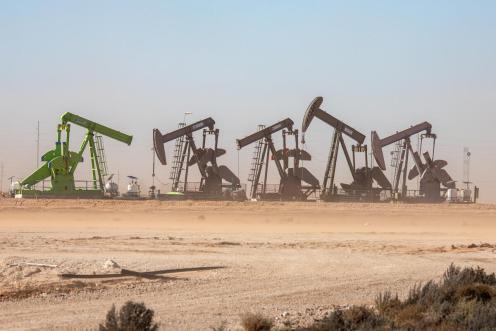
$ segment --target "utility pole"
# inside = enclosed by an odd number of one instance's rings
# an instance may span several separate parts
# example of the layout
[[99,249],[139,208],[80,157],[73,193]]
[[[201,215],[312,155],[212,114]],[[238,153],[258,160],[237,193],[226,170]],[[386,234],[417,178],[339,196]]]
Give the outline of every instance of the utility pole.
[[14,176],[12,176],[7,179],[10,181],[9,192],[10,196],[13,192],[15,195],[15,190],[13,190],[14,186],[13,188],[13,180]]
[[464,147],[463,152],[463,183],[466,184],[466,189],[468,190],[471,183],[470,178],[470,161],[471,153],[468,147]]
[[152,186],[155,186],[155,156],[156,158],[155,151],[155,150],[152,146],[151,150],[153,154],[152,167]]
[[38,119],[37,124],[37,147],[36,162],[37,170],[39,167],[39,160],[40,162],[39,152],[40,134],[40,123]]

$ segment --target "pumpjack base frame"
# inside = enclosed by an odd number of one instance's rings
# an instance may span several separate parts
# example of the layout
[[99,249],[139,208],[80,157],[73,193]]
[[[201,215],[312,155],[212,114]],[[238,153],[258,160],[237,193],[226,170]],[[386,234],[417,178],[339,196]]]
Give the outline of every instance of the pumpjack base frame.
[[[258,194],[257,197],[257,201],[279,201],[283,200],[281,194],[277,193],[267,193],[263,194]],[[287,201],[289,200],[284,200]]]
[[166,201],[188,200],[203,201],[238,201],[234,197],[216,194],[212,194],[200,192],[187,192],[182,195],[176,196],[178,195],[157,194],[156,198],[157,200]]
[[[334,194],[320,194],[320,200],[326,202],[362,202],[377,203],[381,203],[388,202],[390,199],[384,199],[381,195],[380,191],[374,190],[367,190],[363,191],[360,191],[355,194],[339,192]],[[386,189],[382,191],[387,191]]]
[[437,204],[447,202],[447,198],[446,197],[442,195],[438,198],[435,199],[426,197],[427,196],[420,195],[418,196],[412,196],[400,197],[396,198],[392,197],[390,200],[396,203],[418,204]]
[[376,196],[370,196],[348,195],[343,195],[339,195],[322,196],[321,195],[320,200],[326,202],[362,202],[383,203],[388,201],[386,200],[381,200],[380,197]]
[[48,190],[47,191],[35,190],[19,190],[15,195],[15,199],[35,199],[39,198],[44,199],[102,199],[107,198],[104,193],[100,190],[77,190],[67,191],[62,193]]
[[259,201],[276,201],[293,202],[291,201],[299,202],[316,201],[315,199],[311,198],[294,199],[290,199],[285,197],[279,193],[266,193],[264,194],[258,194],[256,200]]
[[441,198],[437,200],[431,200],[424,197],[419,197],[415,198],[407,198],[400,201],[405,203],[412,204],[437,204],[446,202],[446,200],[445,198]]
[[283,198],[280,194],[276,193],[267,193],[264,195],[258,195],[256,199],[253,201],[266,201],[271,202],[269,201],[289,202],[315,202],[318,200],[314,199],[291,199]]

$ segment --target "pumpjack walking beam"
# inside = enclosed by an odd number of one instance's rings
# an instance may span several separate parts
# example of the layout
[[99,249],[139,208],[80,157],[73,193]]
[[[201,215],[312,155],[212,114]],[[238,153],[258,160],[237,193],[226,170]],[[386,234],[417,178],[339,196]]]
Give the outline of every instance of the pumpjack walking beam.
[[294,123],[289,117],[283,120],[263,129],[256,132],[244,138],[236,140],[237,145],[239,149],[240,149],[252,143],[264,138],[270,137],[272,134],[284,129],[292,129]]

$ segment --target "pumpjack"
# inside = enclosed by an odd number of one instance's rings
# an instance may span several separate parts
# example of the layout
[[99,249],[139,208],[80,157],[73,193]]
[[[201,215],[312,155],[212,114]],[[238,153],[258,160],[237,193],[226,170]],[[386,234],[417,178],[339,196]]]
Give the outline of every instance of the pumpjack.
[[[105,196],[104,180],[107,175],[107,169],[102,136],[106,136],[113,139],[130,145],[132,141],[132,136],[125,134],[72,113],[66,112],[61,117],[61,123],[57,127],[57,140],[55,144],[55,149],[49,151],[41,157],[42,165],[34,172],[19,183],[19,187],[16,191],[16,198],[36,197],[59,198],[100,198]],[[75,181],[74,176],[76,169],[83,160],[83,154],[88,145],[90,154],[92,180],[83,182],[84,186],[80,185],[82,181]],[[78,152],[72,152],[69,145],[70,139],[71,124],[88,129]],[[52,182],[50,187],[45,188],[44,182],[47,178]],[[41,183],[42,188],[37,190],[36,185]],[[62,140],[65,131],[65,141]]]
[[[426,202],[438,202],[443,200],[442,191],[456,188],[456,184],[444,168],[448,163],[443,160],[433,160],[428,152],[423,153],[426,163],[422,162],[419,152],[413,150],[410,137],[423,132],[420,139],[433,139],[432,150],[432,154],[434,155],[436,136],[432,131],[432,125],[427,122],[423,122],[387,137],[381,140],[376,131],[372,131],[372,147],[374,157],[380,168],[384,170],[386,169],[383,152],[382,148],[394,143],[398,143],[398,150],[399,158],[395,166],[392,194],[394,199],[407,201],[412,199],[408,197],[407,183],[406,185],[407,175],[410,181],[420,175],[420,188],[419,192],[420,196],[413,198]],[[408,172],[408,159],[410,154],[413,159],[414,165],[412,169]],[[402,186],[399,191],[399,184],[402,180]],[[441,190],[441,185],[446,188]]]
[[[155,153],[162,165],[167,165],[164,144],[172,140],[176,140],[175,154],[170,177],[172,181],[172,192],[178,192],[184,194],[189,198],[204,199],[210,199],[231,198],[230,193],[237,191],[241,186],[238,177],[226,166],[217,164],[217,158],[225,154],[225,150],[218,147],[219,129],[215,129],[215,121],[210,117],[186,126],[184,123],[179,124],[181,128],[163,135],[158,128],[153,130],[153,140]],[[200,184],[198,190],[193,190],[188,187],[188,183],[189,167],[196,164],[201,176]],[[193,137],[193,133],[203,129],[203,138],[201,147],[198,148]],[[206,141],[208,135],[213,135],[215,140],[213,148],[206,147]],[[223,189],[228,189],[224,192],[223,193]],[[224,181],[229,184],[223,184]]]
[[[368,167],[367,145],[364,145],[365,135],[343,122],[333,116],[320,108],[323,102],[323,98],[319,96],[312,101],[306,111],[302,123],[302,143],[305,143],[305,134],[314,117],[334,128],[321,193],[321,199],[326,201],[347,200],[378,200],[380,197],[380,192],[384,190],[390,190],[391,184],[379,167]],[[339,150],[339,146],[341,146],[353,179],[351,184],[340,183],[345,194],[339,194],[335,181],[335,176],[336,164]],[[356,153],[363,153],[365,161],[365,167],[356,168]],[[347,136],[357,143],[351,146],[352,158],[350,158],[350,154],[346,145],[343,135]],[[374,180],[380,187],[373,187]]]
[[[299,148],[298,141],[298,130],[293,129],[293,122],[289,117],[268,127],[260,126],[258,131],[244,138],[236,140],[239,149],[251,144],[257,142],[250,175],[249,179],[252,183],[250,195],[252,199],[271,200],[307,200],[310,195],[314,193],[320,188],[319,181],[304,167],[300,166],[300,161],[307,161],[311,160],[311,155],[307,152]],[[277,192],[267,192],[267,181],[269,162],[270,158],[274,161],[280,178],[280,182]],[[282,131],[283,143],[283,149],[276,150],[271,134]],[[293,136],[295,140],[295,148],[291,149],[287,149],[287,138]],[[263,184],[260,186],[260,178],[264,169],[264,177]],[[289,158],[293,158],[293,167],[290,166]],[[302,184],[303,181],[307,185]]]

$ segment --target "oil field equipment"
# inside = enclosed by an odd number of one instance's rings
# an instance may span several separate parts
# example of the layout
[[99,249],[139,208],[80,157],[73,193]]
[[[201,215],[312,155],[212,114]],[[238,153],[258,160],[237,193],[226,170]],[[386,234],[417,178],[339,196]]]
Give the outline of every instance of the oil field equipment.
[[[381,190],[390,190],[391,185],[381,169],[377,167],[369,168],[367,156],[367,145],[364,145],[365,135],[321,109],[323,98],[319,96],[312,101],[306,111],[302,123],[302,143],[305,143],[305,134],[314,117],[319,119],[330,126],[334,129],[322,186],[321,199],[326,201],[347,199],[370,200],[375,200],[379,199]],[[339,194],[335,182],[335,175],[337,158],[339,150],[339,146],[341,146],[354,182],[350,184],[340,184],[346,194]],[[343,134],[349,137],[355,141],[357,145],[352,145],[352,158],[344,141]],[[365,161],[365,166],[357,169],[356,164],[356,153],[363,153]],[[378,188],[373,187],[374,181],[381,187]]]
[[[249,176],[248,180],[252,183],[250,195],[251,199],[258,199],[265,200],[269,199],[284,200],[305,200],[319,188],[319,181],[305,168],[300,166],[300,160],[311,160],[310,154],[299,148],[298,141],[298,130],[293,129],[294,122],[291,119],[287,118],[268,127],[262,126],[258,126],[258,131],[244,138],[236,140],[239,149],[251,144],[256,143]],[[267,192],[267,181],[270,153],[280,176],[280,182],[277,192]],[[272,134],[282,131],[283,143],[283,149],[276,150],[272,138]],[[287,138],[292,135],[295,139],[295,149],[287,149]],[[264,172],[264,177],[262,185],[259,181],[263,170]],[[293,167],[289,166],[289,158],[293,158]],[[302,181],[308,184],[309,185],[302,185]]]
[[[218,147],[219,129],[214,129],[215,121],[210,117],[186,126],[183,122],[177,130],[164,134],[157,129],[153,129],[153,140],[155,153],[161,164],[167,165],[164,144],[172,140],[176,141],[173,161],[170,178],[172,181],[172,192],[182,193],[191,198],[209,199],[232,198],[231,193],[238,190],[241,186],[238,177],[226,166],[217,164],[217,158],[225,154],[225,150]],[[200,185],[197,190],[192,190],[188,186],[189,167],[196,164],[201,175]],[[203,129],[203,135],[202,146],[198,148],[194,140],[193,133]],[[206,140],[208,135],[213,135],[215,140],[214,148],[206,148]],[[223,181],[224,181],[230,184],[224,184]],[[177,196],[175,193],[170,196]]]
[[[71,113],[67,112],[61,116],[61,123],[57,128],[57,140],[54,149],[47,152],[41,157],[42,165],[34,172],[19,183],[19,187],[16,191],[16,197],[20,198],[25,197],[79,198],[100,198],[105,196],[104,180],[107,175],[107,165],[105,156],[102,135],[130,145],[133,137]],[[74,174],[78,166],[83,160],[83,153],[89,145],[92,177],[91,181],[84,181],[84,185],[80,185],[81,181],[75,181]],[[70,152],[70,138],[71,124],[88,129],[78,152]],[[45,187],[43,182],[49,178],[51,182],[50,187]],[[35,186],[41,183],[42,188],[38,190]],[[65,141],[63,141],[63,132],[65,132]]]
[[[433,161],[428,152],[423,153],[426,164],[423,163],[418,152],[413,150],[411,143],[410,137],[425,131],[421,136],[422,141],[424,138],[433,139],[432,150],[432,154],[434,154],[436,135],[432,133],[432,125],[427,122],[423,122],[385,138],[381,140],[376,131],[372,131],[372,148],[374,157],[380,168],[384,170],[386,169],[382,148],[391,144],[397,143],[397,160],[394,165],[395,169],[393,183],[393,196],[396,199],[407,199],[408,192],[406,182],[408,173],[408,179],[413,179],[420,175],[420,197],[415,197],[426,202],[438,202],[443,200],[441,193],[447,189],[454,189],[456,185],[444,168],[448,163],[443,160],[439,160]],[[414,162],[414,168],[408,172],[408,161],[410,153]],[[401,193],[399,190],[399,184],[402,181]],[[446,189],[442,190],[441,183]]]
[[463,152],[463,176],[462,183],[464,187],[459,190],[448,189],[448,202],[457,203],[475,203],[479,197],[479,187],[475,186],[471,180],[470,173],[470,169],[471,153],[468,147],[464,147]]
[[136,176],[128,175],[127,177],[129,180],[126,191],[123,195],[123,198],[132,199],[138,199],[140,198],[141,190],[140,184],[138,183],[138,179]]
[[114,174],[111,174],[107,179],[105,185],[105,193],[109,195],[111,197],[115,197],[119,195],[119,191],[118,184],[113,181]]

